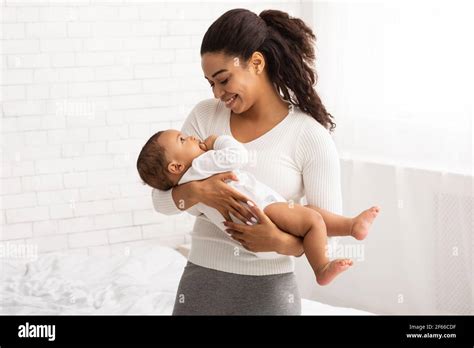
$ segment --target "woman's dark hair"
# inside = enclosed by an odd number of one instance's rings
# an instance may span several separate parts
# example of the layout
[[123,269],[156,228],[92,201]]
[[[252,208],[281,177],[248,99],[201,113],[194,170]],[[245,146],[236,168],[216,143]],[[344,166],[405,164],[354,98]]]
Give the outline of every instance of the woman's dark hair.
[[333,116],[327,112],[314,88],[318,76],[312,67],[315,61],[314,44],[316,38],[311,29],[300,19],[290,17],[287,13],[276,10],[265,10],[258,15],[246,9],[233,9],[220,16],[208,29],[202,41],[200,54],[220,52],[238,57],[246,62],[255,51],[262,53],[266,60],[267,71],[270,79],[284,99],[298,107],[304,112],[310,115],[331,132],[337,125],[331,120]]

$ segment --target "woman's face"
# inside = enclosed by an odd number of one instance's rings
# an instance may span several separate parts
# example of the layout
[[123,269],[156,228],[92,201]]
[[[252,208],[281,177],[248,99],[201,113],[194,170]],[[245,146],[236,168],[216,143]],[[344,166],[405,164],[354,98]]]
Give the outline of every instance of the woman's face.
[[222,100],[226,107],[230,108],[234,113],[239,114],[249,109],[255,103],[256,97],[262,89],[262,83],[261,73],[263,69],[263,56],[257,52],[257,60],[255,60],[255,53],[252,57],[246,64],[240,61],[239,58],[226,55],[222,53],[206,53],[202,55],[201,64],[205,77],[209,82],[215,97]]

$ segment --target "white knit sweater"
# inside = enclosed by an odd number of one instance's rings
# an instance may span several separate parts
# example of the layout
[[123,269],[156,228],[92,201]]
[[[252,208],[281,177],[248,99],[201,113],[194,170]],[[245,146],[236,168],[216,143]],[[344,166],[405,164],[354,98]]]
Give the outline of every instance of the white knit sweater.
[[[273,128],[255,140],[243,144],[249,152],[249,163],[244,169],[254,175],[258,180],[271,187],[289,201],[314,205],[337,214],[342,214],[342,201],[340,181],[340,164],[337,150],[329,132],[318,122],[297,108]],[[226,272],[249,275],[267,275],[294,272],[294,257],[282,255],[273,259],[261,259],[226,237],[219,228],[207,219],[204,215],[200,215],[196,219],[191,235],[192,239],[189,261],[197,265]],[[229,123],[230,111],[219,99],[208,99],[197,104],[184,123],[181,132],[204,139],[212,134],[220,135],[225,134],[232,136]],[[164,191],[153,189],[152,194],[153,204],[156,211],[169,215],[183,212],[176,207],[171,194],[172,190]],[[300,200],[305,196],[307,202]]]

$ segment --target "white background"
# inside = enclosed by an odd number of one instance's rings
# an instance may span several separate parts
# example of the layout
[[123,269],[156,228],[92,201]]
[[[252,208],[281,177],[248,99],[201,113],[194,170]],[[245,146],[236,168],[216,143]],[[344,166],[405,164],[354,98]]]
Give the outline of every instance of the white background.
[[1,86],[1,242],[36,245],[40,252],[63,250],[87,254],[98,253],[123,243],[140,244],[156,238],[169,245],[184,243],[194,220],[185,214],[168,218],[152,210],[150,189],[141,183],[135,169],[136,157],[145,140],[160,128],[179,128],[193,106],[200,100],[213,97],[200,68],[199,48],[204,31],[220,15],[230,8],[245,7],[257,13],[268,8],[280,9],[305,20],[314,30],[317,37],[317,89],[328,111],[335,117],[337,127],[334,137],[341,159],[344,214],[351,216],[376,203],[383,209],[364,245],[365,259],[327,288],[316,287],[305,258],[298,260],[297,274],[303,296],[332,304],[355,307],[379,313],[472,313],[473,294],[472,277],[472,148],[473,112],[472,93],[473,69],[472,26],[468,20],[474,7],[468,1],[386,1],[358,2],[341,1],[319,2],[298,1],[244,2],[64,1],[2,1]]

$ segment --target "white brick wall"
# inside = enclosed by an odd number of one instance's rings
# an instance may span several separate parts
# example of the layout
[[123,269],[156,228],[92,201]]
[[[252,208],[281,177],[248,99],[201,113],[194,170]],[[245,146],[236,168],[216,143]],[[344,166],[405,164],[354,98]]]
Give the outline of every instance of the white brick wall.
[[[243,6],[240,2],[189,3],[142,1],[138,2],[116,1],[99,2],[62,0],[49,5],[42,1],[3,1],[1,13],[2,27],[1,45],[2,61],[1,89],[2,115],[0,234],[0,240],[37,244],[40,252],[69,249],[79,252],[97,253],[109,245],[160,238],[170,243],[171,236],[179,243],[192,228],[193,218],[166,217],[153,211],[149,188],[141,184],[135,168],[136,157],[142,145],[158,129],[173,127],[179,128],[192,107],[201,100],[212,96],[200,69],[199,48],[203,34],[212,21],[229,9]],[[245,3],[246,7],[257,12],[267,8],[279,8],[299,17],[300,1]]]

